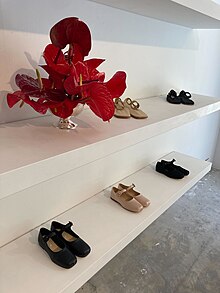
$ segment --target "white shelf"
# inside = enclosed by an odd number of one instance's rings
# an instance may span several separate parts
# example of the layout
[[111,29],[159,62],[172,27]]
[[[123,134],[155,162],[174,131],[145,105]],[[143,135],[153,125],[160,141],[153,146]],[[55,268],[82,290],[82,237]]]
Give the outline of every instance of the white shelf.
[[[167,160],[176,159],[178,164],[190,170],[190,175],[180,180],[175,180],[158,173],[154,170],[156,162],[135,173],[121,181],[127,184],[135,183],[138,190],[151,200],[151,205],[138,214],[135,214],[125,210],[109,199],[110,193],[110,188],[92,197],[88,200],[76,206],[55,219],[66,224],[69,220],[75,222],[74,230],[85,240],[91,245],[92,251],[87,257],[82,259],[78,258],[78,262],[74,267],[69,270],[62,269],[51,262],[49,258],[37,243],[38,230],[34,230],[3,247],[0,250],[0,292],[5,293],[22,293],[26,292],[37,293],[41,292],[48,293],[72,293],[85,283],[89,279],[102,267],[157,218],[181,196],[208,172],[211,167],[211,163],[203,161],[178,153],[172,152],[163,158]],[[49,228],[50,224],[49,222],[42,226]]]
[[76,119],[78,126],[76,130],[72,131],[67,131],[59,130],[51,125],[57,121],[55,117],[49,116],[0,125],[0,135],[1,139],[0,150],[0,199],[65,173],[96,160],[102,158],[153,137],[190,122],[201,117],[220,110],[220,100],[215,98],[198,95],[193,95],[195,106],[178,105],[174,105],[167,102],[164,96],[148,98],[140,100],[141,108],[148,114],[149,118],[141,120],[131,118],[129,119],[118,119],[113,117],[110,123],[104,123],[98,118],[88,109],[82,112]]
[[134,0],[90,0],[93,2],[104,4],[109,6],[145,16],[172,23],[179,25],[196,29],[216,29],[220,28],[220,5],[210,0]]

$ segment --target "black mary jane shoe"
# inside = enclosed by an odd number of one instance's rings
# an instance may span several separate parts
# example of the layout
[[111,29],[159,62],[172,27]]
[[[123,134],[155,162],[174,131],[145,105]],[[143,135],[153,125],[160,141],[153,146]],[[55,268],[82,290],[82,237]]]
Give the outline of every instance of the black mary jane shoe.
[[191,98],[191,94],[189,92],[185,92],[183,89],[179,94],[179,98],[180,98],[182,104],[189,105],[194,105],[194,101],[189,98]]
[[38,242],[41,247],[45,250],[53,262],[58,265],[62,267],[67,269],[72,267],[76,264],[77,260],[76,256],[71,252],[62,240],[58,237],[56,233],[49,230],[45,228],[41,228],[39,232],[38,238]]
[[181,99],[173,89],[167,94],[167,101],[170,103],[175,104],[179,104],[181,103]]
[[186,169],[185,169],[182,167],[178,165],[176,165],[173,163],[177,160],[173,159],[172,161],[168,161],[162,160],[161,161],[163,164],[172,165],[178,170],[184,174],[184,176],[190,175],[189,174],[190,172]]
[[55,221],[54,220],[51,224],[51,230],[55,232],[65,243],[71,252],[77,256],[81,257],[85,257],[86,256],[90,253],[91,249],[89,245],[83,240],[74,232],[70,229],[73,224],[74,223],[70,222],[65,225]]
[[165,175],[168,177],[175,179],[182,179],[184,177],[184,173],[179,170],[172,164],[167,164],[161,161],[162,162],[157,162],[156,165],[156,171]]

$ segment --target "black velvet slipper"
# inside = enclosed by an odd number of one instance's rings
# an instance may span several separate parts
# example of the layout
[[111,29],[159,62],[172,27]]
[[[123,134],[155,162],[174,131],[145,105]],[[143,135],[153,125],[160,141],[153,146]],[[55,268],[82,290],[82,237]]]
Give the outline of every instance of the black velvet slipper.
[[170,103],[175,104],[179,104],[181,103],[181,99],[178,95],[177,97],[177,93],[172,89],[167,95],[167,101]]
[[185,92],[183,89],[179,94],[179,98],[180,98],[182,104],[189,105],[194,105],[194,101],[189,98],[191,98],[191,94],[189,92]]
[[38,238],[38,242],[41,247],[46,251],[52,261],[56,264],[64,268],[70,268],[74,266],[77,262],[76,256],[70,251],[62,240],[58,237],[56,233],[49,230],[45,228],[41,228],[39,232]]
[[184,173],[179,170],[172,164],[167,164],[162,161],[161,162],[157,162],[156,165],[156,171],[165,175],[168,177],[175,179],[182,179],[184,177]]
[[182,167],[178,165],[176,165],[173,163],[177,160],[173,159],[174,160],[170,161],[161,160],[162,163],[167,165],[171,165],[173,166],[178,170],[184,174],[184,176],[190,175],[189,174],[190,172],[186,169],[185,169]]
[[81,257],[85,257],[86,256],[90,253],[91,249],[89,245],[76,234],[76,233],[71,230],[71,226],[74,224],[71,222],[70,222],[65,225],[55,221],[54,220],[51,224],[51,230],[57,233],[57,234],[67,246],[71,252],[77,256]]

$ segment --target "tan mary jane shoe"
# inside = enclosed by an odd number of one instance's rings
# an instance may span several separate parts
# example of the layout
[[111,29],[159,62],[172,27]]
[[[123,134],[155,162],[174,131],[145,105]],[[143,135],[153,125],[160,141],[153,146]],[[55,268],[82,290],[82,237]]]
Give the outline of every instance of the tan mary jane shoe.
[[111,194],[111,199],[115,201],[120,204],[123,208],[132,212],[138,213],[139,212],[143,209],[143,207],[138,201],[128,194],[127,195],[126,189],[119,190],[118,188],[114,187],[112,187]]
[[150,200],[146,198],[138,192],[134,190],[135,185],[133,184],[129,186],[125,185],[121,183],[119,183],[118,188],[120,190],[126,190],[126,194],[132,197],[138,201],[142,206],[147,207],[150,205]]

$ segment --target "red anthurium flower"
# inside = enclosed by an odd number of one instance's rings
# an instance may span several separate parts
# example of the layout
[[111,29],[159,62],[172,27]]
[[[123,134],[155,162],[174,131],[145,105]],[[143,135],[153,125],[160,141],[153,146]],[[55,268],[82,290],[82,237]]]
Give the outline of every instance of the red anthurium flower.
[[45,99],[40,99],[42,100],[37,102],[29,98],[29,96],[25,94],[21,91],[16,91],[16,92],[12,94],[8,94],[7,97],[7,101],[10,108],[14,106],[15,104],[21,100],[22,101],[30,105],[33,109],[41,114],[45,114],[47,112],[48,108],[48,107],[43,104],[43,100]]
[[[84,58],[89,52],[91,48],[91,35],[89,29],[85,23],[75,17],[70,17],[62,20],[53,26],[50,32],[52,44],[47,45],[43,54],[46,64],[41,66],[48,74],[49,78],[41,78],[38,70],[36,79],[24,74],[17,74],[15,79],[16,83],[20,90],[7,95],[7,101],[10,108],[21,100],[21,106],[25,103],[29,104],[33,109],[44,115],[49,110],[55,115],[61,118],[66,118],[71,115],[78,103],[87,104],[94,113],[104,121],[110,120],[114,113],[114,104],[113,99],[121,96],[126,88],[126,73],[121,71],[116,72],[114,76],[108,81],[104,82],[105,76],[105,72],[98,72],[97,67],[105,60],[96,58],[84,60]],[[61,51],[69,44],[68,51],[64,53]]]
[[95,58],[84,61],[84,62],[88,69],[88,72],[90,79],[95,80],[104,81],[105,77],[105,73],[104,72],[100,72],[96,69],[99,65],[105,61],[105,59],[100,59]]
[[64,87],[66,91],[69,95],[77,95],[81,97],[81,101],[83,101],[88,104],[92,111],[99,117],[103,119],[103,121],[107,121],[111,119],[114,114],[114,106],[113,99],[121,96],[126,88],[126,82],[125,84],[126,74],[120,71],[115,74],[108,82],[104,83],[97,80],[88,82],[83,84],[83,79],[80,85],[77,81],[78,77],[78,73],[76,69],[73,74],[66,79],[64,83]]
[[[17,74],[15,79],[17,84],[21,91],[17,91],[12,94],[7,94],[7,101],[10,108],[14,106],[17,102],[22,101],[30,105],[36,111],[44,115],[50,107],[55,108],[58,104],[58,108],[67,98],[67,95],[65,91],[55,89],[51,88],[52,82],[48,79],[42,79],[42,89],[38,81],[38,80],[26,75],[21,75]],[[75,108],[77,103],[72,103]],[[57,115],[58,117],[60,113],[58,109]],[[33,97],[37,99],[31,99],[30,97]],[[71,111],[72,114],[73,107]]]
[[82,92],[86,94],[88,98],[87,100],[86,98],[86,103],[94,113],[104,121],[109,121],[112,117],[114,114],[114,103],[111,95],[107,88],[103,83],[93,82],[92,83],[85,85],[81,86],[83,87]]
[[79,101],[73,100],[71,100],[67,98],[65,100],[59,103],[48,103],[48,105],[52,113],[57,116],[61,118],[66,118],[72,115],[73,109],[77,106],[78,102]]
[[57,47],[52,44],[48,44],[50,45],[47,45],[43,54],[43,56],[46,62],[49,67],[50,68],[58,73],[63,75],[67,75],[68,74],[70,70],[70,66],[66,60],[64,55],[62,51]]
[[106,85],[111,94],[112,97],[115,98],[119,98],[124,92],[126,88],[126,73],[122,71],[119,71],[114,74],[114,75],[107,83],[106,81]]
[[51,87],[58,89],[64,89],[63,84],[64,78],[65,80],[65,75],[63,75],[57,72],[47,65],[41,65],[41,66],[49,75],[49,79],[52,83],[52,86]]
[[69,44],[73,46],[73,48],[75,44],[79,46],[81,52],[83,57],[88,55],[91,49],[91,36],[90,31],[88,27],[84,22],[79,19],[75,17],[70,17],[62,20],[57,23],[51,28],[50,33],[51,42],[57,47],[63,49]]
[[21,92],[28,96],[47,99],[51,101],[59,101],[64,100],[67,96],[66,92],[64,90],[54,89],[53,89],[51,81],[45,78],[41,79],[42,85],[40,85],[38,79],[35,79],[27,75],[23,74],[22,75],[18,74],[17,74],[15,78],[16,83],[21,90]]

